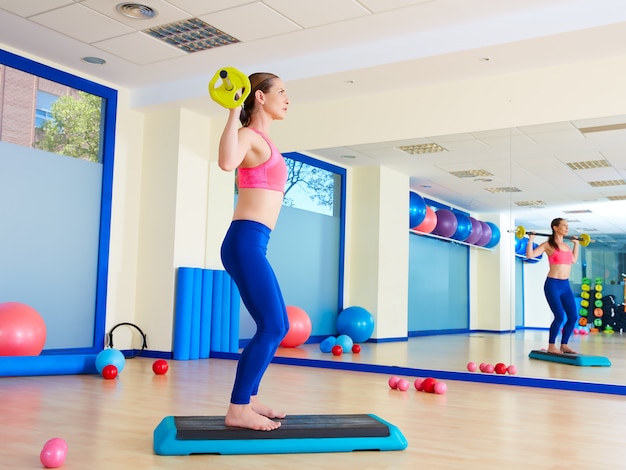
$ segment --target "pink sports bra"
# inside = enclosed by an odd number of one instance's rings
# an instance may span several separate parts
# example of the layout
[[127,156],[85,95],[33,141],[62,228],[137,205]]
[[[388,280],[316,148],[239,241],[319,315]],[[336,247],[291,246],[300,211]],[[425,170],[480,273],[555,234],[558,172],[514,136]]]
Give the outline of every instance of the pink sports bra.
[[549,264],[573,264],[573,255],[572,251],[556,250],[548,257]]
[[248,168],[238,167],[238,173],[237,180],[239,188],[257,188],[274,190],[284,192],[285,185],[288,174],[287,167],[281,154],[270,140],[262,133],[254,129],[249,127],[253,131],[262,137],[269,145],[271,152],[269,159],[256,167]]

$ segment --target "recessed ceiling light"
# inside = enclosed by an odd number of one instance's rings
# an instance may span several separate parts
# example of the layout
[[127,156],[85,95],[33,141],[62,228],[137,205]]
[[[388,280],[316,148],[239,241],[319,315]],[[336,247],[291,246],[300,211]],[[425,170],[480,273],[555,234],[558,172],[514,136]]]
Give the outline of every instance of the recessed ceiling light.
[[354,155],[342,155],[341,158],[348,159],[354,159],[357,157]]
[[96,65],[102,65],[106,63],[106,60],[102,59],[102,58],[90,56],[85,56],[87,57],[82,57],[81,60],[82,61],[89,64]]
[[137,3],[121,3],[116,6],[116,10],[121,14],[129,18],[136,19],[150,19],[155,17],[158,15],[158,11],[146,5],[141,4]]

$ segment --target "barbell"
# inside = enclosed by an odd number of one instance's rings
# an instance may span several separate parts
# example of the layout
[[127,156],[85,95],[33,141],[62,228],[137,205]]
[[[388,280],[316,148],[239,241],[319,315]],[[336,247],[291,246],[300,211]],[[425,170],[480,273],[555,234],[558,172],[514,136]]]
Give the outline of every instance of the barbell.
[[[588,234],[584,233],[579,236],[567,236],[563,238],[570,239],[578,239],[581,246],[586,247],[593,241]],[[509,230],[508,232],[512,232],[515,233],[516,238],[521,239],[525,236],[527,232],[525,228],[521,225],[518,225],[514,231]],[[551,236],[550,234],[531,232],[535,234],[533,235],[547,237]]]
[[[225,67],[218,70],[210,81],[208,85],[209,94],[213,100],[222,106],[229,109],[235,108],[241,105],[249,95],[251,86],[248,76],[237,69],[233,67]],[[219,79],[222,83],[217,85]]]

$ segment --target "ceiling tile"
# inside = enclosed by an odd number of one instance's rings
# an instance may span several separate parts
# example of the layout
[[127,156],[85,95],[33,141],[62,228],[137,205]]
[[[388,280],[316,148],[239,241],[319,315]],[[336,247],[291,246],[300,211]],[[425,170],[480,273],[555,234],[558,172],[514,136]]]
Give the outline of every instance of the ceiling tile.
[[188,12],[194,16],[198,16],[216,12],[242,5],[250,3],[250,0],[214,0],[210,1],[204,0],[169,0],[169,3],[183,10]]
[[391,10],[422,3],[426,3],[434,0],[359,0],[363,5],[371,11],[376,13],[379,12]]
[[371,13],[361,5],[353,0],[317,0],[314,2],[295,2],[292,0],[265,0],[264,3],[301,26],[306,27],[314,27],[368,15]]
[[0,0],[0,8],[4,9],[8,11],[23,17],[26,17],[52,10],[56,8],[72,4],[73,0],[30,0],[26,1],[4,0]]
[[120,0],[84,0],[81,5],[88,7],[113,19],[129,26],[136,30],[141,30],[185,19],[192,18],[190,14],[173,6],[167,2],[160,0],[142,0],[138,3],[150,7],[159,13],[155,17],[147,19],[138,19],[130,18],[118,12],[116,6],[123,2]]
[[303,29],[296,24],[282,16],[273,10],[258,2],[199,17],[204,21],[243,42],[274,36]]
[[117,56],[139,65],[148,64],[178,57],[182,57],[187,55],[185,52],[162,42],[143,33],[138,32],[132,34],[109,39],[92,44],[99,48]]
[[134,30],[123,24],[90,9],[78,4],[73,4],[68,6],[35,16],[31,18],[33,21],[71,37],[78,39],[84,42],[89,43],[125,34]]

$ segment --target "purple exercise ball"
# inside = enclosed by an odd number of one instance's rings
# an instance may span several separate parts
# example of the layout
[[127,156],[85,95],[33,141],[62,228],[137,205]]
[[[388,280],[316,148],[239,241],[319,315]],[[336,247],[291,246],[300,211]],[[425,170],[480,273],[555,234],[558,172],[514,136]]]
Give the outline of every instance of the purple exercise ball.
[[476,241],[474,245],[483,247],[487,245],[490,241],[492,236],[492,231],[491,227],[485,222],[481,221],[480,222],[482,228],[482,232],[481,236],[477,242]]
[[474,244],[481,238],[482,232],[482,226],[478,220],[470,216],[469,218],[471,223],[471,230],[470,234],[468,238],[464,241],[469,244]]
[[457,228],[457,219],[455,215],[451,210],[445,209],[440,209],[436,211],[437,217],[437,224],[435,228],[432,233],[444,237],[449,238],[456,232]]

